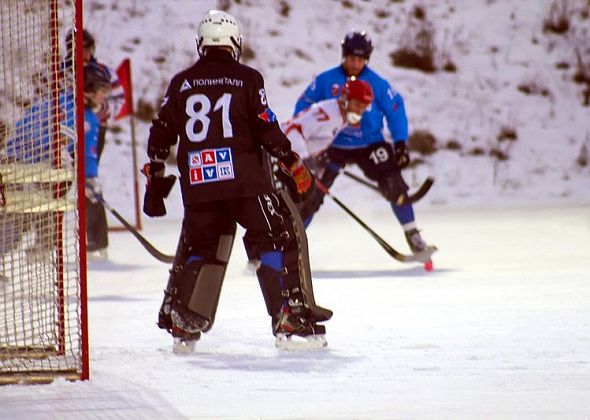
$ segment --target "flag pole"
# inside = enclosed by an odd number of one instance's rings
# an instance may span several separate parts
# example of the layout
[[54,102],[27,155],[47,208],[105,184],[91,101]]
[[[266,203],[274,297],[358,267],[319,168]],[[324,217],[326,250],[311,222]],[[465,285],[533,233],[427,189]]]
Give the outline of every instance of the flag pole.
[[132,151],[134,186],[134,194],[136,217],[136,229],[141,231],[142,227],[139,194],[139,186],[138,175],[136,133],[135,129],[133,99],[133,95],[130,59],[129,62],[129,85],[130,115],[131,141]]
[[[139,195],[139,188],[137,156],[137,147],[135,125],[133,99],[133,95],[131,71],[131,63],[129,58],[125,58],[117,69],[118,77],[124,92],[124,105],[115,119],[119,119],[129,115],[131,141],[134,193],[135,215],[135,229],[141,230],[142,226]],[[125,230],[118,227],[112,230]]]

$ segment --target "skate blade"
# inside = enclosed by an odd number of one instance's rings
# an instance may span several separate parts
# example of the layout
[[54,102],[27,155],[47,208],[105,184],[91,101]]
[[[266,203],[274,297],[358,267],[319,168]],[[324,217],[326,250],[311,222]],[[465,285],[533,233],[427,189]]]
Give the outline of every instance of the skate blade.
[[290,351],[320,349],[327,347],[327,341],[325,335],[311,335],[303,337],[281,333],[276,334],[275,347],[280,350]]
[[48,250],[36,249],[26,249],[26,256],[27,262],[31,264],[40,263],[46,263],[51,262],[52,250],[46,249]]
[[410,261],[414,261],[419,262],[426,263],[431,260],[431,258],[432,254],[433,254],[439,250],[434,246],[426,246],[428,247],[424,250],[420,252],[413,254],[412,255]]
[[257,270],[260,266],[260,260],[254,259],[250,259],[252,260],[249,260],[246,266],[243,271],[243,274],[248,275],[255,275]]
[[107,261],[108,259],[108,253],[104,250],[100,250],[98,251],[88,251],[87,254],[87,261],[94,261],[98,262],[103,261]]
[[195,348],[196,342],[196,340],[186,340],[179,338],[174,338],[173,351],[173,353],[178,354],[189,354],[193,352]]

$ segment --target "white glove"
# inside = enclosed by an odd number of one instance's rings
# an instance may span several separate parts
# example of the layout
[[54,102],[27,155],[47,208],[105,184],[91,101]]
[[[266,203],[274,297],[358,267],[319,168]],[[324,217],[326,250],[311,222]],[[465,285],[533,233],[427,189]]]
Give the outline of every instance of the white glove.
[[93,204],[98,202],[96,195],[102,195],[100,187],[98,183],[98,178],[94,177],[92,178],[87,178],[85,181],[85,197],[90,200]]

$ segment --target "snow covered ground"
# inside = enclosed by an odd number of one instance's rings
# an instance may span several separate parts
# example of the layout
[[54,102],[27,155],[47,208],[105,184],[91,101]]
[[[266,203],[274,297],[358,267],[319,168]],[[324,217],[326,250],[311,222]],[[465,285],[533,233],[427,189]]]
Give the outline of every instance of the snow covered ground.
[[[309,230],[317,302],[334,310],[334,318],[327,323],[328,348],[320,351],[288,353],[276,350],[256,277],[244,273],[246,259],[240,241],[236,241],[214,328],[201,339],[194,354],[183,356],[171,354],[171,338],[154,325],[168,268],[151,258],[131,236],[123,233],[111,235],[111,262],[91,263],[89,270],[90,292],[91,381],[84,383],[57,382],[46,386],[10,386],[0,389],[0,418],[104,419],[135,418],[372,418],[544,418],[587,419],[590,415],[590,259],[590,212],[587,206],[498,209],[426,210],[419,213],[425,236],[439,247],[434,271],[428,274],[419,265],[403,265],[392,260],[351,220],[328,202]],[[357,202],[349,204],[395,246],[405,250],[402,238],[386,209],[377,210]],[[151,220],[144,233],[161,249],[171,253],[178,233],[179,220]]]
[[[404,97],[411,132],[425,130],[435,135],[438,152],[428,155],[412,152],[412,159],[422,159],[424,163],[406,171],[406,179],[416,185],[428,175],[437,177],[437,187],[429,199],[442,206],[460,204],[472,206],[543,202],[555,204],[590,202],[590,165],[581,166],[576,162],[584,146],[590,150],[589,108],[583,105],[583,86],[572,82],[577,68],[576,48],[586,64],[590,63],[590,19],[582,14],[588,7],[586,0],[568,0],[571,29],[564,35],[544,33],[543,26],[554,0],[370,0],[284,0],[280,1],[260,0],[225,1],[209,0],[139,1],[133,0],[85,0],[85,25],[97,38],[96,57],[116,67],[126,57],[131,58],[135,98],[157,110],[171,77],[196,60],[195,36],[200,18],[208,10],[226,4],[242,25],[245,45],[253,52],[241,60],[260,70],[265,78],[270,105],[282,122],[290,118],[296,100],[315,75],[340,63],[340,41],[349,30],[367,30],[375,46],[369,65],[391,83]],[[434,28],[435,60],[439,68],[449,59],[457,66],[457,72],[426,73],[392,65],[390,55],[415,28],[408,23],[415,7],[420,5]],[[126,208],[132,196],[130,179],[128,120],[121,120],[121,132],[109,134],[100,170],[105,196],[132,220],[133,210]],[[138,162],[143,164],[149,125],[137,120]],[[514,130],[517,141],[498,141],[502,129]],[[499,160],[489,155],[495,152],[505,153],[509,159]],[[446,146],[451,140],[461,148],[451,150]],[[531,88],[528,95],[519,90],[523,86]]]

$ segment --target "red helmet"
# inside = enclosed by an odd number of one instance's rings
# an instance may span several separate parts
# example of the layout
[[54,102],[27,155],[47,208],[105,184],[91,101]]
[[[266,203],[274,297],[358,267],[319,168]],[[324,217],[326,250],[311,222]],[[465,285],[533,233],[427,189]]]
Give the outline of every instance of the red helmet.
[[358,79],[354,79],[346,82],[344,86],[343,85],[341,89],[340,98],[343,102],[347,102],[348,100],[355,99],[363,104],[368,106],[372,102],[374,97],[372,89],[368,82]]

